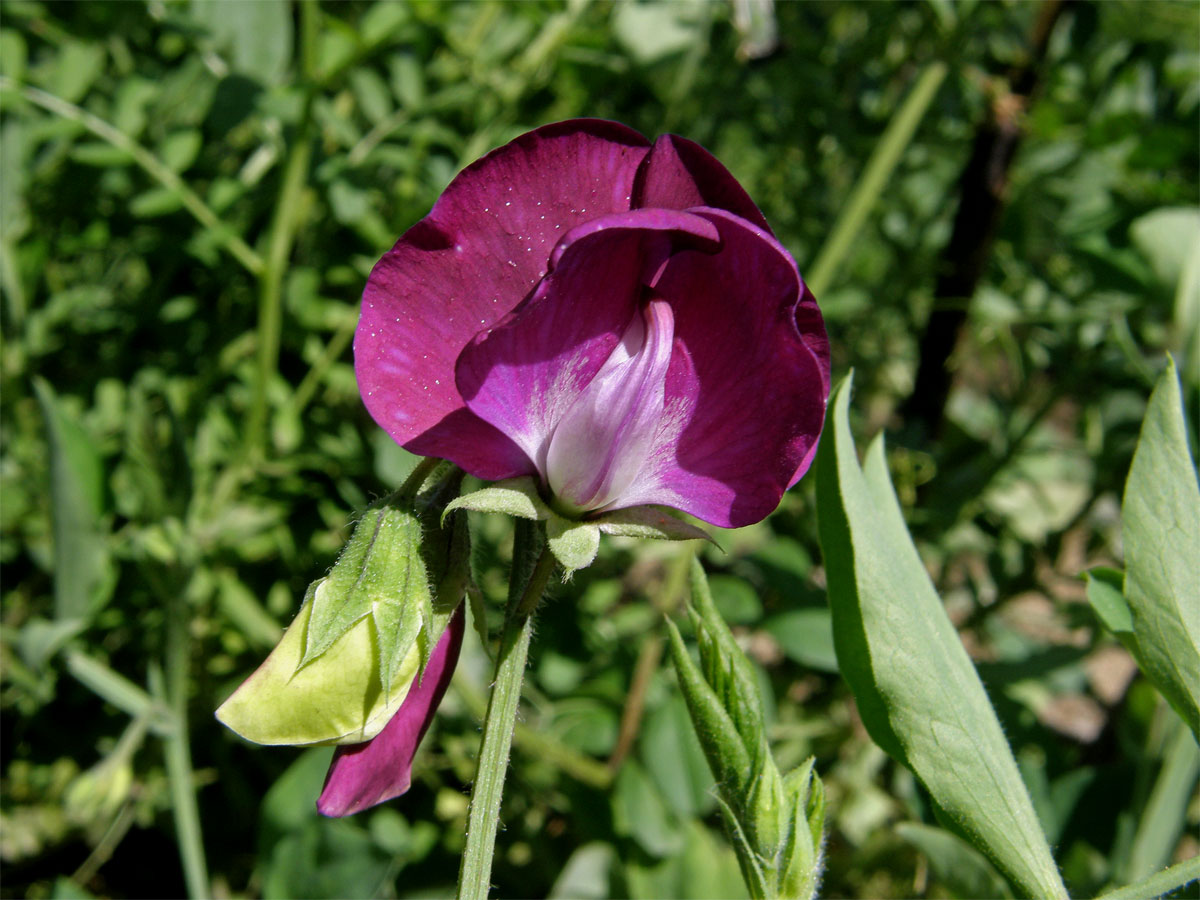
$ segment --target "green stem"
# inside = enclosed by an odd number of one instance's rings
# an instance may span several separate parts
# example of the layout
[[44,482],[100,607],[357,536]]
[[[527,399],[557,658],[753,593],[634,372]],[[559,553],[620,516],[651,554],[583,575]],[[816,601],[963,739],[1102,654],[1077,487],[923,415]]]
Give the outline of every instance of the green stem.
[[491,870],[502,795],[533,622],[533,614],[556,563],[535,523],[519,520],[516,525],[508,608],[497,657],[494,683],[483,727],[480,752],[472,795],[465,849],[460,870],[458,900],[486,900],[490,889]]
[[808,267],[805,282],[814,294],[820,297],[832,283],[837,270],[849,250],[909,143],[947,73],[947,65],[936,60],[927,66],[882,135],[852,193],[839,215],[829,235],[812,265]]
[[1142,900],[1142,898],[1163,896],[1200,879],[1200,857],[1193,857],[1169,867],[1136,883],[1112,890],[1101,895],[1097,900]]
[[201,224],[212,231],[220,244],[250,273],[257,276],[263,272],[264,264],[262,258],[227,226],[208,205],[185,184],[178,174],[134,140],[110,124],[70,102],[31,86],[19,86],[6,76],[0,76],[0,91],[14,91],[28,101],[61,117],[78,123],[103,140],[125,152],[154,179],[177,196],[181,204]]
[[173,597],[168,600],[165,675],[167,699],[173,714],[174,727],[165,740],[166,765],[178,842],[188,894],[192,898],[206,898],[211,896],[208,879],[190,752],[187,702],[188,696],[190,649],[189,618],[187,604],[182,598]]
[[321,355],[314,363],[294,392],[290,401],[293,413],[298,416],[312,399],[316,392],[323,377],[346,350],[354,335],[357,323],[357,317],[341,327],[330,339]]
[[282,331],[282,293],[284,277],[300,221],[301,199],[307,179],[312,150],[311,127],[313,102],[316,86],[312,79],[315,60],[318,9],[311,0],[300,3],[300,51],[302,73],[307,82],[303,112],[285,165],[279,197],[270,226],[266,261],[260,275],[257,338],[257,370],[254,398],[247,425],[247,451],[251,459],[260,459],[265,445],[268,414],[270,384],[277,373]]
[[1136,882],[1149,876],[1167,864],[1186,825],[1188,805],[1200,773],[1200,750],[1185,723],[1169,710],[1163,710],[1168,717],[1169,733],[1165,745],[1162,765],[1141,816],[1138,829],[1121,874],[1126,882]]

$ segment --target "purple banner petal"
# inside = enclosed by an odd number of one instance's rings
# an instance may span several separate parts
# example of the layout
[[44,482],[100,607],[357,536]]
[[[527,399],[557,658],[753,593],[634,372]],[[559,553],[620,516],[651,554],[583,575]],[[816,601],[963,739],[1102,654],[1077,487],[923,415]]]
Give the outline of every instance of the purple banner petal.
[[639,169],[633,196],[634,208],[655,207],[680,210],[703,206],[727,210],[771,233],[769,226],[757,206],[725,166],[699,144],[676,135],[663,135],[656,140],[651,151]]
[[511,442],[493,428],[470,422],[454,382],[454,366],[459,353],[473,336],[498,322],[520,303],[545,273],[552,249],[572,228],[601,216],[629,209],[635,173],[650,144],[640,134],[618,123],[596,120],[571,120],[532,131],[480,159],[457,176],[425,219],[413,226],[375,266],[364,292],[362,313],[355,339],[356,372],[364,401],[373,417],[398,442],[417,452],[450,459],[478,476],[493,479],[528,473]]

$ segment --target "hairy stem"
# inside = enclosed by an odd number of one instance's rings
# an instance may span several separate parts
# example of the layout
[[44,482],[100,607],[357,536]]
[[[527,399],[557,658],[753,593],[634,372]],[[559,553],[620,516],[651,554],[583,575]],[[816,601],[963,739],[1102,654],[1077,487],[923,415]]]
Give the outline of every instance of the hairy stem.
[[473,788],[465,849],[460,870],[458,900],[486,900],[489,892],[494,848],[499,822],[500,807],[533,622],[533,613],[556,564],[535,524],[520,519],[517,523],[506,618],[497,655],[494,683],[484,722],[476,776]]

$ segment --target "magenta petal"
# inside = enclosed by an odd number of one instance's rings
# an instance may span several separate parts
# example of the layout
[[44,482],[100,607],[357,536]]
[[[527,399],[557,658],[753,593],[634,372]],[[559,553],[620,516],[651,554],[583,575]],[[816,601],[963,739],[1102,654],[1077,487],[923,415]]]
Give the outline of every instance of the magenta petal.
[[337,817],[351,815],[405,793],[410,787],[412,762],[419,744],[429,726],[452,677],[460,652],[465,623],[464,607],[460,604],[438,642],[418,683],[414,685],[394,716],[377,736],[364,744],[338,746],[317,804],[318,811],[325,816]]
[[771,229],[759,209],[726,167],[699,144],[676,135],[663,135],[658,138],[638,171],[633,198],[634,208],[653,207],[680,209],[703,206],[727,210],[771,233]]
[[677,351],[667,375],[664,420],[649,460],[634,485],[621,500],[621,507],[654,502],[681,509],[717,526],[737,527],[761,520],[775,509],[782,495],[810,463],[822,427],[828,390],[828,347],[822,320],[787,251],[764,231],[726,211],[694,208],[691,212],[712,222],[720,232],[722,247],[716,255],[685,251],[672,256],[655,288],[674,308]]
[[575,229],[553,250],[548,273],[529,300],[504,321],[480,335],[462,351],[457,368],[457,385],[472,412],[504,433],[534,461],[544,478],[546,452],[554,428],[607,360],[639,308],[644,287],[678,246],[699,246],[707,252],[716,247],[717,230],[705,219],[679,210],[644,209],[599,218]]
[[522,301],[545,273],[552,248],[574,227],[605,215],[629,209],[634,177],[649,144],[640,134],[620,124],[598,120],[573,120],[536,129],[487,155],[461,172],[444,192],[426,218],[414,225],[376,265],[364,290],[362,312],[355,338],[356,371],[364,402],[377,422],[398,442],[419,453],[451,459],[476,475],[490,479],[523,473],[521,456],[497,430],[470,420],[455,384],[454,367],[459,353],[475,334],[497,323]]

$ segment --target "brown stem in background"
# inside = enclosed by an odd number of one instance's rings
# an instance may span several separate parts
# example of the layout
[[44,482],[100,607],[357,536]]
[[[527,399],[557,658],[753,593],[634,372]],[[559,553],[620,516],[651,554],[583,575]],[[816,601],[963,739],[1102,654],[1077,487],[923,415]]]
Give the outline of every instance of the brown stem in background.
[[648,688],[661,660],[663,648],[663,636],[656,631],[646,637],[642,644],[631,681],[631,685],[622,714],[617,742],[607,764],[610,773],[616,773],[633,746],[640,728]]
[[1024,114],[1037,87],[1050,36],[1054,27],[1070,0],[1043,0],[1030,35],[1028,55],[1024,61],[1009,71],[1006,81],[997,84],[986,121],[979,127],[971,155],[958,182],[960,198],[951,236],[941,256],[933,308],[921,340],[919,366],[913,391],[902,411],[905,421],[924,435],[935,435],[940,427],[952,380],[947,366],[967,317],[967,306],[983,274],[1006,202],[1010,166],[1025,132]]
[[[659,629],[646,636],[640,648],[620,721],[617,742],[607,763],[608,772],[615,775],[635,743],[642,723],[647,692],[661,661],[665,640]],[[654,604],[661,612],[668,614],[677,608],[686,592],[688,574],[694,551],[689,541],[667,567],[661,588],[654,596]]]

